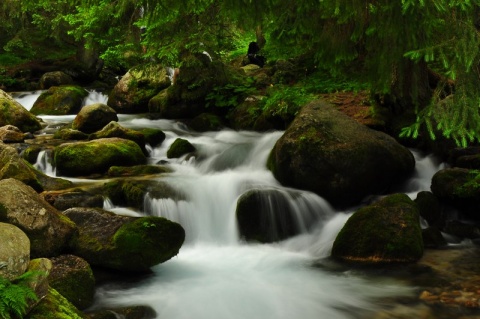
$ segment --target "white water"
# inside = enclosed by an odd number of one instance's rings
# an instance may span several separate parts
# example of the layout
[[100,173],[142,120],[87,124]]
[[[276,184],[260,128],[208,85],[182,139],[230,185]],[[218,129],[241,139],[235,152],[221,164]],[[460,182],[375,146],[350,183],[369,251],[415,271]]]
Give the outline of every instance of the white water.
[[[265,133],[224,131],[199,134],[190,131],[182,124],[166,120],[149,120],[130,115],[120,115],[120,124],[130,128],[153,127],[165,130],[167,138],[160,147],[152,148],[150,162],[167,161],[175,171],[161,179],[184,196],[182,200],[145,198],[145,214],[163,216],[181,223],[186,230],[187,239],[178,256],[163,264],[154,267],[152,276],[140,282],[111,284],[100,287],[97,291],[95,308],[144,304],[154,308],[159,318],[196,319],[327,319],[370,318],[374,311],[381,309],[384,298],[411,295],[413,290],[394,281],[367,278],[347,272],[329,272],[314,266],[320,259],[329,256],[334,238],[352,212],[336,212],[321,198],[314,194],[285,188],[279,185],[265,166],[268,154],[282,132]],[[239,196],[249,189],[274,189],[288,201],[288,209],[295,212],[302,234],[280,243],[265,245],[246,243],[239,238],[235,217],[236,202]],[[416,153],[417,173],[404,190],[413,196],[420,190],[428,190],[431,176],[438,168],[430,157],[423,157]],[[187,138],[198,150],[196,158],[167,159],[166,151],[177,137]],[[119,207],[115,207],[106,199],[105,208],[121,214],[139,215],[138,213]],[[45,121],[52,123],[72,120],[68,117],[46,117]],[[280,208],[273,203],[265,208],[274,213]]]

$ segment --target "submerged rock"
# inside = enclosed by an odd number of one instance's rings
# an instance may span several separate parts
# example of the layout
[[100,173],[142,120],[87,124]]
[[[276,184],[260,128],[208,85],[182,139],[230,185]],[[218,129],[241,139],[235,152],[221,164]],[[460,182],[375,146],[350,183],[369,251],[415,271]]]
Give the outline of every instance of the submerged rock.
[[134,142],[129,140],[118,138],[105,138],[86,142],[83,141],[79,142],[65,143],[57,146],[54,152],[54,161],[58,174],[62,175],[71,176],[89,175],[96,173],[106,173],[110,167],[119,165],[126,166],[145,164],[146,158],[139,146]]
[[167,158],[178,158],[182,156],[195,151],[196,150],[194,146],[187,140],[181,138],[177,138],[172,144],[167,152]]
[[348,220],[335,239],[332,249],[332,256],[338,259],[349,262],[370,264],[393,263],[404,263],[417,261],[422,257],[424,249],[418,209],[415,203],[406,194],[389,195],[370,205],[359,209]]
[[278,180],[284,185],[312,191],[323,197],[334,205],[354,205],[368,195],[382,193],[391,186],[406,178],[413,172],[415,161],[412,153],[389,136],[381,132],[375,131],[364,126],[337,110],[331,105],[321,100],[317,100],[310,103],[303,108],[281,138],[276,143],[269,157],[268,166]]
[[92,265],[118,270],[139,272],[148,270],[153,266],[164,262],[177,255],[185,239],[185,231],[180,225],[160,217],[134,217],[120,216],[110,212],[99,209],[73,208],[63,213],[73,220],[79,228],[79,236],[72,242],[72,253],[85,259]]

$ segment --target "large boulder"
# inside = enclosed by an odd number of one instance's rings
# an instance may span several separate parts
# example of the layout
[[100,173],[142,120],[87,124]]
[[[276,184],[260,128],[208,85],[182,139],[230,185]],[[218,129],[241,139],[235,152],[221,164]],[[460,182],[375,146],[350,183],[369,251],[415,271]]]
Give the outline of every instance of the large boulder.
[[58,318],[79,319],[83,319],[85,318],[84,314],[80,311],[71,303],[57,291],[53,288],[50,287],[47,294],[28,314],[26,318],[31,319],[49,319]]
[[34,258],[56,256],[66,248],[69,241],[77,231],[74,223],[46,202],[34,189],[15,179],[0,180],[0,221],[13,224],[22,230],[27,235],[30,240],[31,246],[31,256]]
[[0,242],[2,243],[0,246],[0,276],[11,280],[23,274],[27,269],[30,259],[30,242],[26,234],[16,226],[9,224],[0,222]]
[[57,173],[61,175],[72,176],[88,175],[96,173],[106,173],[110,167],[119,165],[126,166],[138,165],[146,163],[146,157],[138,145],[132,141],[119,138],[106,138],[86,142],[82,141],[62,144],[56,147],[54,154],[54,161]]
[[51,261],[53,266],[48,278],[50,286],[59,292],[64,297],[76,307],[81,310],[85,309],[92,304],[95,290],[95,279],[90,265],[83,259],[77,256],[71,255],[62,255],[51,259]]
[[171,82],[166,69],[162,66],[158,64],[147,64],[137,66],[129,70],[116,85],[109,95],[107,104],[119,113],[126,113],[130,114],[135,113],[143,113],[148,111],[147,105],[150,99],[162,90],[170,86]]
[[88,93],[86,90],[78,86],[54,86],[41,94],[35,102],[30,111],[34,114],[39,115],[61,115],[76,114],[82,108],[83,102]]
[[100,103],[96,103],[83,107],[78,113],[75,118],[72,124],[72,129],[80,131],[86,133],[92,133],[97,131],[103,128],[104,126],[113,121],[118,121],[118,117],[116,111],[110,107],[104,104]]
[[415,163],[412,153],[389,136],[381,132],[375,131],[364,126],[337,110],[331,105],[321,100],[316,100],[303,107],[298,115],[280,139],[276,143],[269,157],[268,166],[278,180],[284,185],[311,191],[316,193],[335,205],[341,205],[345,206],[355,204],[368,195],[381,193],[413,172]]
[[7,125],[0,127],[0,140],[4,143],[20,143],[24,142],[25,138],[28,134],[23,133],[21,130],[16,127],[12,125]]
[[422,232],[419,221],[419,213],[416,205],[406,194],[394,194],[383,198],[372,204],[361,208],[350,217],[335,239],[332,249],[332,256],[343,261],[366,264],[401,263],[413,262],[419,260],[423,254],[423,245]]
[[123,271],[145,271],[158,264],[164,262],[177,255],[185,239],[184,229],[178,224],[161,217],[134,217],[122,216],[100,209],[73,208],[65,211],[64,214],[74,221],[79,229],[79,235],[72,245],[72,253],[83,258],[92,265]]
[[9,124],[17,127],[23,132],[34,132],[40,130],[42,127],[40,121],[31,113],[24,108],[21,104],[16,101],[9,95],[5,91],[0,90],[0,126],[4,126]]

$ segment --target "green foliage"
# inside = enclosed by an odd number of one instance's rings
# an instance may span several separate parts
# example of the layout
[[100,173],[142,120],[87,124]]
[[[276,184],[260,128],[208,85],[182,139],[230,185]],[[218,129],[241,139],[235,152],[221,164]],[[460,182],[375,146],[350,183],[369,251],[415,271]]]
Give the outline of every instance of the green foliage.
[[342,73],[338,73],[332,74],[326,70],[318,70],[305,79],[305,80],[301,82],[302,87],[306,90],[306,92],[315,94],[322,93],[345,92],[351,92],[349,91],[357,92],[370,89],[368,83],[362,82],[358,75],[357,75],[352,72],[347,76]]
[[242,81],[237,84],[233,83],[229,83],[223,86],[218,87],[214,87],[210,93],[206,96],[207,103],[207,107],[212,106],[223,108],[226,107],[234,107],[241,103],[241,101],[249,95],[253,94],[257,91],[254,86],[254,78],[249,77]]
[[28,306],[28,300],[36,301],[38,298],[35,293],[27,284],[30,281],[38,276],[38,272],[27,272],[22,275],[13,281],[0,277],[0,319],[22,318],[25,313]]
[[300,86],[293,86],[293,87],[282,85],[276,85],[268,89],[266,98],[261,100],[261,105],[263,112],[266,112],[274,116],[280,116],[281,118],[288,119],[294,117],[303,106],[315,98],[315,95],[308,93],[304,87]]

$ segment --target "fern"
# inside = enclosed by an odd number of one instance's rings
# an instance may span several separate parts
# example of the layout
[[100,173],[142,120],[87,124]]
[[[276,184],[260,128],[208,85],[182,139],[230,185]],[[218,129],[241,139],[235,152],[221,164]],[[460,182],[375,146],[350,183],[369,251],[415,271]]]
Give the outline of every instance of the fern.
[[37,301],[38,299],[35,292],[26,284],[39,275],[38,272],[29,271],[12,281],[0,276],[0,319],[22,318],[25,314],[28,306],[28,300]]

